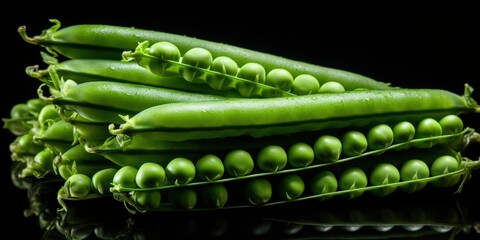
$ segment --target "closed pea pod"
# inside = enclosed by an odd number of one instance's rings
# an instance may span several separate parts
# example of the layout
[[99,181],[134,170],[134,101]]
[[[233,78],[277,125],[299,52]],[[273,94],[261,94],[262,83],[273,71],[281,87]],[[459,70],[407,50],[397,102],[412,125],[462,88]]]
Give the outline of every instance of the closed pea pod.
[[[78,84],[71,80],[67,80],[64,85],[61,92],[57,95],[46,97],[42,96],[42,90],[40,94],[44,100],[63,108],[72,110],[78,113],[83,117],[91,121],[104,122],[121,122],[122,120],[118,115],[133,115],[146,108],[166,103],[177,102],[204,101],[226,99],[224,97],[206,94],[188,92],[172,89],[147,86],[139,84],[102,81],[89,82]],[[131,101],[133,95],[136,101]]]
[[390,90],[351,91],[340,94],[326,94],[299,96],[288,98],[263,98],[255,99],[251,98],[229,99],[224,100],[165,104],[148,108],[128,119],[116,129],[114,124],[109,126],[110,132],[115,135],[120,134],[141,134],[154,139],[167,139],[173,141],[249,135],[255,137],[287,134],[325,129],[332,129],[350,126],[363,126],[377,123],[396,122],[400,119],[414,121],[418,121],[427,117],[445,116],[454,112],[464,112],[477,111],[478,106],[453,93],[435,89],[398,89]]

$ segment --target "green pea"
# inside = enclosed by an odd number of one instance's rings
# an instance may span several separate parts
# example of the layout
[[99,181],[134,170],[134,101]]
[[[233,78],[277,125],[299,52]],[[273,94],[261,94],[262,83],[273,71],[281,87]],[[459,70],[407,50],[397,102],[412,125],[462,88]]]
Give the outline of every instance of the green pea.
[[341,140],[342,144],[342,151],[345,155],[350,156],[356,156],[360,155],[367,149],[368,145],[368,141],[365,135],[361,132],[353,130],[350,130],[343,135]]
[[239,93],[243,96],[250,96],[256,87],[256,83],[261,83],[261,84],[265,83],[266,73],[265,69],[261,64],[253,63],[247,63],[241,67],[238,72],[237,77],[248,81],[243,81],[237,82],[236,88]]
[[186,158],[181,157],[177,157],[170,161],[167,165],[165,170],[167,179],[170,183],[178,185],[179,184],[186,184],[190,182],[195,178],[196,170],[194,163],[190,160]]
[[195,164],[197,177],[201,180],[208,181],[213,181],[221,178],[225,172],[225,168],[222,161],[218,156],[211,154],[207,154],[200,158]]
[[[424,161],[417,159],[410,159],[405,162],[402,166],[400,170],[400,175],[401,181],[417,180],[426,178],[430,176],[430,171],[428,165]],[[419,181],[400,185],[400,189],[405,192],[410,193],[416,192],[421,190],[427,185],[427,181]]]
[[[400,173],[398,169],[392,164],[388,163],[381,163],[374,167],[370,174],[370,177],[369,181],[372,186],[376,186],[394,183],[398,183],[400,180]],[[394,192],[398,188],[395,186],[388,186],[390,187],[385,187],[373,189],[372,192],[375,195],[381,197],[388,195]]]
[[252,82],[259,83],[265,83],[266,77],[266,73],[265,68],[261,65],[260,64],[251,62],[252,63],[247,63],[240,68],[238,72],[237,77],[252,81]]
[[287,174],[281,178],[278,184],[277,191],[279,195],[282,199],[288,200],[292,200],[297,198],[301,196],[303,193],[305,189],[305,184],[303,180],[299,175],[295,174]]
[[[416,128],[415,139],[427,138],[432,137],[441,136],[442,134],[442,127],[438,121],[432,118],[425,118],[418,123]],[[428,140],[419,142],[413,144],[414,147],[419,148],[430,148],[435,145],[438,141],[436,140]]]
[[[337,191],[338,186],[338,182],[337,179],[333,173],[333,172],[327,170],[323,170],[314,175],[314,176],[311,181],[310,185],[310,189],[312,193],[316,195],[321,194],[329,193]],[[330,195],[326,196],[318,197],[317,199],[321,201],[327,200],[333,197],[333,195]]]
[[114,186],[119,186],[129,188],[137,188],[138,186],[136,183],[136,175],[138,171],[138,169],[132,166],[127,165],[120,168],[115,174],[113,178],[112,182]]
[[[236,76],[238,71],[238,66],[236,62],[232,59],[228,57],[224,56],[220,56],[215,58],[212,63],[210,70],[219,73],[227,75]],[[225,90],[233,87],[231,81],[224,76],[217,74],[208,74],[206,80],[209,86],[214,89],[221,90]]]
[[118,170],[115,168],[107,168],[99,171],[95,173],[92,177],[92,186],[95,191],[100,194],[105,194],[110,193],[110,188],[113,181],[113,179]]
[[341,172],[339,179],[339,190],[353,190],[358,189],[355,191],[350,192],[340,195],[348,199],[352,199],[356,198],[360,196],[364,193],[364,189],[368,183],[368,179],[364,171],[357,167],[351,167]]
[[[198,68],[209,69],[212,63],[213,59],[212,54],[207,50],[203,48],[197,47],[189,50],[184,54],[182,59],[182,63]],[[187,67],[182,67],[180,70],[182,77],[189,82],[200,83],[205,82],[199,78],[204,74],[198,70]]]
[[[459,160],[454,157],[449,155],[445,155],[439,157],[434,160],[430,168],[431,176],[437,176],[457,171],[460,169],[460,165]],[[451,175],[436,179],[429,182],[432,185],[438,187],[449,187],[454,185],[458,183],[461,178],[461,174],[454,174],[456,175]]]
[[342,144],[340,140],[340,139],[335,136],[329,135],[323,135],[318,138],[315,142],[313,148],[316,158],[321,162],[334,162],[338,160],[339,159],[342,152]]
[[[148,54],[163,60],[167,60],[176,62],[180,60],[180,50],[173,44],[169,42],[164,41],[160,41],[153,44],[148,48]],[[172,64],[168,62],[160,61],[159,62],[155,61],[155,64],[149,64],[149,70],[156,74],[161,75],[165,74],[165,73]]]
[[[463,121],[459,116],[455,115],[451,114],[453,115],[448,115],[439,120],[439,124],[441,125],[442,129],[442,134],[445,135],[454,134],[458,133],[462,131],[464,127]],[[453,140],[451,139],[453,138],[447,138],[443,139],[439,139],[438,142],[441,143],[447,143]],[[460,137],[456,138],[459,139]]]
[[165,41],[161,41],[153,44],[148,48],[148,54],[161,59],[164,60],[179,61],[180,59],[180,55],[181,55],[179,50],[175,45],[170,42]]
[[453,134],[458,133],[462,131],[464,127],[463,121],[459,116],[455,115],[448,115],[439,120],[439,124],[441,125],[442,129],[442,134],[446,135],[447,134]]
[[66,192],[67,197],[78,198],[82,198],[86,196],[91,193],[92,187],[92,182],[91,178],[84,174],[80,174],[78,173],[70,176],[65,182],[63,186],[63,190],[65,194]]
[[240,176],[244,176],[252,172],[252,171],[254,167],[254,162],[252,156],[247,151],[239,149],[240,150],[235,150],[231,151],[225,156],[224,160],[224,164],[226,172],[231,176],[237,177]]
[[291,92],[297,95],[307,95],[311,94],[316,93],[319,91],[320,85],[319,81],[313,76],[308,74],[302,74],[295,77],[292,88]]
[[253,178],[255,179],[250,179],[246,181],[244,192],[247,199],[251,204],[256,205],[261,205],[266,203],[271,200],[272,194],[272,186],[269,180],[268,180],[264,178]]
[[197,194],[195,190],[191,188],[187,188],[184,187],[180,188],[171,189],[168,193],[169,202],[174,206],[181,209],[192,209],[196,206],[197,202]]
[[320,86],[318,93],[341,93],[345,92],[345,89],[343,85],[337,82],[331,81],[329,81]]
[[293,83],[294,79],[291,73],[284,69],[273,69],[267,74],[265,83],[268,85],[281,89],[285,91],[290,91],[293,86]]
[[288,164],[293,167],[296,168],[306,167],[312,163],[315,157],[315,155],[314,151],[312,147],[306,143],[302,142],[297,142],[289,147],[287,151],[287,156]]
[[394,135],[393,131],[391,127],[385,124],[380,124],[373,127],[368,131],[367,136],[368,147],[373,150],[384,149],[388,147],[393,143]]
[[398,123],[393,127],[394,143],[401,143],[408,142],[414,139],[415,133],[415,126],[411,123],[407,121],[403,121]]
[[223,184],[219,183],[214,183],[212,184],[208,184],[201,187],[200,196],[202,202],[206,207],[213,208],[220,208],[224,207],[224,206],[228,200],[228,193],[227,189]]
[[287,154],[285,150],[281,147],[277,145],[269,145],[260,149],[260,150],[257,157],[257,166],[262,170],[268,172],[276,172],[279,170],[281,170],[286,166],[287,162]]
[[137,206],[146,210],[156,209],[159,205],[160,207],[161,199],[161,192],[158,190],[152,190],[148,191],[134,191],[131,197],[134,202]]
[[141,188],[151,188],[158,187],[164,184],[166,179],[166,174],[164,169],[160,164],[153,162],[144,162],[138,169],[135,180],[136,184]]

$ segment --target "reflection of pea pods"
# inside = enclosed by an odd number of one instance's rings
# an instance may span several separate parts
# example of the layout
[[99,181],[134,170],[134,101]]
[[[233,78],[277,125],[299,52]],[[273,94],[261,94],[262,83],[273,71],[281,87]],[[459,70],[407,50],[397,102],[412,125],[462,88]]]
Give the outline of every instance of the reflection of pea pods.
[[[61,212],[62,217],[58,225],[61,232],[71,237],[76,236],[107,236],[111,239],[122,237],[128,239],[142,237],[149,239],[173,234],[180,238],[227,238],[294,239],[451,239],[455,237],[473,237],[479,234],[475,232],[474,225],[477,220],[475,215],[468,215],[469,210],[474,213],[475,209],[466,209],[468,203],[465,198],[456,199],[448,198],[443,201],[434,201],[441,195],[435,194],[414,198],[399,197],[380,200],[373,198],[351,204],[347,201],[339,201],[328,204],[319,204],[315,202],[310,202],[285,208],[280,207],[268,210],[259,208],[238,210],[233,209],[226,211],[190,212],[172,211],[139,215],[132,219],[126,211],[122,211],[122,205],[109,204],[110,199],[94,199],[90,201],[72,202],[68,212]],[[93,207],[101,204],[107,208],[101,210],[102,215]],[[104,217],[113,215],[118,217]]]

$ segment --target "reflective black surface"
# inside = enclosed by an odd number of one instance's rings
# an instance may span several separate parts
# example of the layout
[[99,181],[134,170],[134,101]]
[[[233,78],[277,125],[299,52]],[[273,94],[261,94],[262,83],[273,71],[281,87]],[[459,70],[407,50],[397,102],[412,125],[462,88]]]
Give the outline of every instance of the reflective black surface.
[[[333,8],[287,7],[284,12],[276,12],[272,9],[263,10],[247,9],[240,14],[198,10],[188,14],[181,11],[183,6],[146,10],[150,8],[126,5],[117,10],[87,7],[88,11],[77,13],[72,12],[73,5],[64,9],[48,9],[44,4],[32,14],[21,12],[4,20],[2,15],[4,46],[3,85],[2,116],[8,116],[10,106],[36,96],[37,81],[25,75],[25,67],[34,64],[42,64],[39,52],[41,48],[25,43],[16,32],[17,27],[25,24],[33,35],[51,26],[48,18],[57,18],[66,26],[81,23],[100,23],[124,25],[188,35],[231,44],[317,64],[352,71],[403,87],[442,88],[461,94],[466,81],[480,91],[478,41],[474,35],[478,26],[478,15],[470,4],[460,4],[419,8],[401,8],[397,7],[379,8],[368,6],[361,8]],[[459,196],[452,197],[452,190],[429,192],[413,196],[395,195],[394,199],[373,200],[369,198],[356,202],[343,202],[329,206],[304,205],[258,211],[244,211],[213,214],[154,214],[146,216],[130,216],[123,210],[123,205],[110,200],[106,204],[94,203],[77,207],[79,213],[88,233],[91,226],[106,224],[117,234],[125,230],[126,236],[143,235],[159,239],[165,230],[181,236],[202,236],[206,238],[254,238],[275,239],[328,238],[330,233],[344,235],[361,233],[362,237],[375,236],[380,232],[368,231],[369,226],[350,233],[346,229],[335,232],[322,232],[303,221],[319,224],[316,212],[326,210],[335,213],[337,208],[343,211],[356,206],[367,215],[381,205],[394,211],[405,209],[409,203],[424,210],[432,211],[435,221],[445,220],[447,210],[459,213],[458,204],[462,210],[459,224],[465,224],[470,231],[460,231],[454,239],[478,239],[478,234],[471,229],[480,219],[478,201],[480,172],[473,172],[473,177]],[[26,189],[20,189],[12,183],[10,176],[11,163],[8,145],[15,138],[6,131],[2,131],[2,187],[4,191],[2,204],[4,227],[1,233],[9,239],[41,239],[46,232],[35,214],[26,217],[24,211],[32,207]],[[411,238],[426,239],[447,239],[451,231],[446,234],[429,234],[420,238],[396,226],[399,234],[408,233]],[[46,202],[51,204],[51,217],[57,217],[54,194],[46,192]],[[476,159],[480,156],[479,143],[466,150],[465,155]],[[479,129],[478,116],[464,116],[466,125]],[[65,237],[55,229],[48,236],[52,239],[61,239]],[[474,92],[473,96],[480,100],[480,94]],[[68,224],[77,225],[67,221],[65,229],[70,229]],[[274,15],[265,17],[264,11]],[[294,11],[302,15],[293,16]]]

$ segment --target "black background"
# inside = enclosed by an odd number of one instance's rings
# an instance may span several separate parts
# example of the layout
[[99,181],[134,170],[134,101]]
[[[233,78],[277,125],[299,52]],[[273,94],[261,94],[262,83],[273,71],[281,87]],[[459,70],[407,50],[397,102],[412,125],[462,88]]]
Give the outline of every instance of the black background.
[[[272,8],[260,9],[254,4],[239,8],[233,7],[201,9],[195,6],[185,10],[186,6],[151,6],[144,4],[118,6],[118,8],[98,9],[93,7],[66,6],[57,10],[54,6],[39,8],[32,6],[15,6],[12,16],[2,16],[2,90],[1,117],[7,117],[12,106],[36,96],[37,80],[28,77],[23,71],[27,65],[42,64],[39,53],[42,48],[24,42],[17,33],[17,27],[27,25],[27,33],[34,35],[51,26],[49,18],[59,19],[63,26],[85,23],[96,23],[120,25],[163,31],[231,44],[325,66],[356,72],[397,86],[415,88],[419,87],[447,89],[462,95],[464,83],[468,83],[480,92],[480,82],[478,74],[480,64],[478,39],[475,35],[479,30],[477,9],[466,2],[459,1],[453,5],[436,5],[412,8],[385,5],[381,7],[368,6],[338,7],[332,8],[324,6],[279,6],[282,10]],[[28,204],[25,191],[14,188],[10,181],[9,172],[10,161],[8,145],[14,138],[4,129],[1,136],[2,172],[3,220],[17,228],[8,227],[1,231],[10,236],[40,239],[41,233],[37,218],[24,218],[22,212]],[[466,190],[478,194],[478,177],[474,176]],[[466,125],[480,128],[477,117],[465,116]],[[467,152],[472,158],[479,158],[478,143]],[[24,12],[27,7],[33,12]]]

